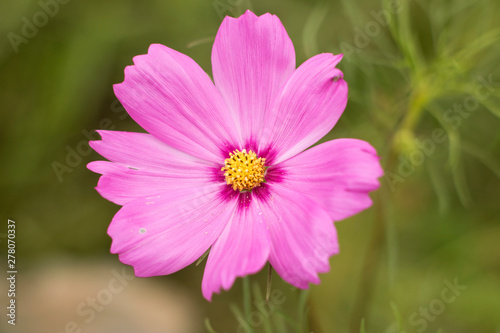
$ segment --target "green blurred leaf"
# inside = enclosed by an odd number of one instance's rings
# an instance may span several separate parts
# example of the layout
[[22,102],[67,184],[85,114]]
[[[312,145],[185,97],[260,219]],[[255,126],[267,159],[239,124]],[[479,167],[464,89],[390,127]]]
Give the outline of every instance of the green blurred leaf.
[[452,169],[452,176],[455,188],[457,192],[458,197],[463,206],[467,208],[471,205],[472,200],[469,189],[467,183],[464,169],[462,163],[458,163],[455,168]]
[[462,150],[478,159],[481,162],[496,175],[496,177],[500,179],[500,162],[493,157],[492,153],[487,151],[481,147],[470,142],[462,141]]
[[307,330],[308,325],[307,316],[309,310],[308,306],[309,290],[310,289],[300,290],[298,305],[298,322],[297,333],[304,332]]
[[310,13],[304,26],[302,37],[304,50],[306,57],[309,58],[319,53],[319,48],[317,44],[317,40],[319,33],[320,28],[327,15],[329,11],[329,6],[327,2],[318,2]]
[[204,325],[205,323],[205,327],[208,332],[209,333],[218,333],[212,328],[209,318],[205,318]]
[[365,333],[365,318],[362,318],[360,326],[360,333]]
[[[264,303],[264,299],[263,294],[259,285],[256,281],[254,284],[253,282],[253,294],[255,299],[258,304],[262,304]],[[263,328],[265,333],[273,333],[273,331],[270,318],[272,317],[272,313],[271,312],[269,316],[264,316],[263,321]],[[277,306],[275,305],[273,304],[273,306]]]
[[437,196],[438,200],[439,211],[442,216],[449,210],[450,204],[450,200],[448,191],[444,180],[445,178],[442,173],[442,166],[437,163],[427,163],[427,168],[429,175],[430,180],[434,190]]
[[390,301],[390,306],[392,310],[392,312],[396,320],[397,328],[397,332],[401,332],[402,330],[402,320],[400,312],[397,306],[394,302]]

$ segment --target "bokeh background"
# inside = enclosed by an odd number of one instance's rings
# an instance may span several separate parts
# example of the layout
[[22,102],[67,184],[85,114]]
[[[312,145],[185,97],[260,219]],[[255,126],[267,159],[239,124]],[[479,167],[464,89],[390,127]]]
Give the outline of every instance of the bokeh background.
[[[227,0],[181,1],[85,0],[4,0],[0,1],[1,209],[2,270],[6,271],[6,248],[7,218],[16,220],[18,280],[17,284],[18,314],[16,327],[9,326],[4,313],[7,301],[5,278],[1,283],[1,332],[144,332],[381,332],[500,333],[500,65],[500,3],[495,0],[343,0],[339,1]],[[373,193],[374,207],[337,224],[342,252],[331,259],[331,272],[322,275],[322,283],[304,292],[289,287],[275,275],[270,303],[261,302],[266,286],[266,270],[244,281],[239,278],[231,290],[215,297],[211,304],[202,299],[200,288],[204,263],[169,276],[133,280],[130,270],[109,253],[110,240],[105,230],[119,207],[101,198],[94,189],[99,176],[86,169],[87,162],[102,158],[88,148],[89,137],[97,137],[93,130],[101,128],[141,132],[113,96],[112,85],[123,80],[123,71],[135,55],[146,53],[150,43],[162,43],[192,57],[211,74],[210,54],[213,39],[224,15],[238,16],[249,8],[258,14],[270,12],[279,16],[295,45],[298,65],[319,52],[345,53],[340,66],[350,87],[348,107],[334,129],[324,140],[346,137],[368,140],[379,150],[386,173],[380,191]],[[243,293],[251,295],[252,302],[243,304]]]

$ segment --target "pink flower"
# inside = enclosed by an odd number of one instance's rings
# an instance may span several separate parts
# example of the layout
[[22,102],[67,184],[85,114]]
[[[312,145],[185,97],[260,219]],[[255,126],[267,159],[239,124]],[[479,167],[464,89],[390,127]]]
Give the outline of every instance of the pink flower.
[[112,237],[111,252],[119,254],[120,261],[134,267],[136,275],[142,277],[171,274],[193,263],[210,248],[202,284],[203,295],[210,301],[213,293],[231,287],[236,278],[258,272],[269,261],[276,272],[286,281],[299,288],[307,288],[309,283],[319,283],[318,273],[329,271],[329,257],[340,251],[333,221],[342,220],[372,205],[368,192],[379,188],[378,178],[383,174],[375,149],[366,142],[354,139],[333,140],[306,150],[330,131],[344,110],[347,100],[347,85],[340,70],[336,68],[343,55],[318,54],[296,68],[294,47],[278,17],[268,14],[259,17],[248,11],[238,19],[225,17],[217,34],[212,50],[213,80],[189,57],[162,45],[151,45],[147,54],[134,57],[134,65],[125,68],[125,81],[114,86],[115,94],[132,118],[150,134],[99,130],[102,141],[91,141],[92,148],[110,161],[92,161],[87,168],[102,175],[96,188],[104,198],[123,206],[112,220],[107,233]]

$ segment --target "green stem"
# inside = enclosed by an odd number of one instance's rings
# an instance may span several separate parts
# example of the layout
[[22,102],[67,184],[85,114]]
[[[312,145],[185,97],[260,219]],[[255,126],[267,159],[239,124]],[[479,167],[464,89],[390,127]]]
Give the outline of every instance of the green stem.
[[298,329],[297,331],[298,333],[307,331],[307,317],[308,319],[307,312],[309,311],[308,307],[309,289],[305,289],[300,291],[298,303]]
[[[250,320],[251,312],[251,297],[250,280],[248,276],[244,276],[242,280],[243,280],[243,306],[244,310],[245,320],[248,321]],[[250,333],[254,333],[252,325],[249,325],[248,332]]]
[[[386,189],[385,182],[375,194],[374,202],[375,216],[370,242],[366,251],[364,263],[362,269],[360,284],[357,291],[358,295],[353,308],[353,312],[351,320],[351,332],[360,332],[362,322],[366,315],[366,311],[370,302],[382,252],[383,246],[386,240],[386,221],[384,207],[384,192]],[[385,153],[385,166],[383,170],[392,172],[396,164],[399,151],[398,135],[407,131],[412,132],[417,124],[428,101],[428,97],[421,90],[413,93],[409,100],[408,110],[401,122],[399,127],[391,134],[387,150]]]
[[422,89],[418,89],[409,97],[408,111],[405,115],[400,128],[398,132],[405,131],[413,131],[419,121],[424,110],[424,108],[428,101],[428,94]]
[[375,197],[375,219],[372,231],[372,236],[365,257],[364,264],[362,269],[360,285],[357,290],[358,296],[353,308],[353,312],[351,320],[351,332],[360,332],[361,324],[363,319],[366,315],[366,310],[371,299],[374,282],[375,281],[382,250],[382,245],[385,241],[385,224],[384,213],[382,207],[382,197],[380,193],[382,189],[379,189]]

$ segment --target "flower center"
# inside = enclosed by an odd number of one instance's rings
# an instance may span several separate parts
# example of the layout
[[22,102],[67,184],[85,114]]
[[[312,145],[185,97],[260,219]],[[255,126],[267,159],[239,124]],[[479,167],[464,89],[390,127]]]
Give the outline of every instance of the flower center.
[[224,166],[221,170],[224,171],[225,179],[228,185],[232,185],[232,189],[240,191],[250,190],[261,185],[260,184],[265,181],[265,158],[257,158],[257,156],[251,149],[248,153],[245,148],[241,151],[237,150],[231,153],[229,158],[225,159]]

